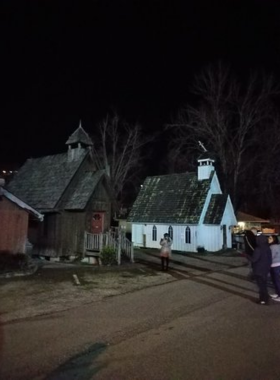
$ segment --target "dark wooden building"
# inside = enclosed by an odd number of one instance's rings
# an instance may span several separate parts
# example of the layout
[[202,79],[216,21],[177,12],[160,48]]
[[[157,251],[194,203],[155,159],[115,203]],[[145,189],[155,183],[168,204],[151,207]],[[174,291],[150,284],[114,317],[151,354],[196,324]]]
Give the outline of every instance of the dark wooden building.
[[31,222],[33,225],[40,224],[39,221],[43,221],[43,215],[42,215],[24,202],[12,194],[1,186],[0,187],[0,252],[21,253],[25,253],[28,236],[28,227]]
[[67,140],[68,151],[65,153],[27,160],[9,185],[10,190],[44,215],[44,221],[39,229],[31,227],[29,233],[31,242],[36,253],[46,256],[70,256],[84,253],[84,231],[95,233],[103,232],[109,229],[111,218],[111,203],[110,191],[105,171],[97,169],[92,157],[92,142],[88,135],[81,126]]

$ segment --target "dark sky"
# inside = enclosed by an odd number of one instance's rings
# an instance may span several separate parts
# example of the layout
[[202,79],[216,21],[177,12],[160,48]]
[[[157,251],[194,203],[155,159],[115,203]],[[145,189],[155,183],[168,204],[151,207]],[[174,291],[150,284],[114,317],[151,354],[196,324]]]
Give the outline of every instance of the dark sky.
[[1,82],[1,118],[0,163],[22,163],[25,159],[64,151],[66,140],[78,125],[79,118],[88,132],[92,131],[97,123],[111,110],[115,110],[122,116],[132,122],[140,122],[146,130],[159,130],[189,97],[189,87],[194,75],[205,65],[221,60],[228,64],[244,78],[252,68],[274,73],[280,81],[280,12],[279,1],[266,0],[180,1],[132,1],[104,0],[87,2],[37,1],[22,1],[3,0],[0,19],[2,75]]

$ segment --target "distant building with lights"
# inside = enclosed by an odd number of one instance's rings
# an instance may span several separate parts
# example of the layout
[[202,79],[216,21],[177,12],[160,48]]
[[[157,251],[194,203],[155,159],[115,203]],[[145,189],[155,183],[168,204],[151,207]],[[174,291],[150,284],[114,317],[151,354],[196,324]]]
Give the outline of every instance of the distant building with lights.
[[18,171],[18,168],[19,166],[15,164],[0,163],[0,178],[1,178],[5,179],[5,182],[8,183]]

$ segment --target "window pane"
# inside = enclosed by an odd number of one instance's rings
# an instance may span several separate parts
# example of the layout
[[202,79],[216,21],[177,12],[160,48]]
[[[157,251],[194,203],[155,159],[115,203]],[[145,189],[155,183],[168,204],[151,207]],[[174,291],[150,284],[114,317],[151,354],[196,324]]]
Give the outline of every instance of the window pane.
[[191,242],[191,232],[189,227],[186,227],[185,234],[185,242],[188,244],[192,243]]
[[171,239],[173,240],[173,230],[172,226],[169,226],[168,231],[168,233]]
[[155,241],[157,241],[157,230],[156,226],[153,226],[152,236],[152,240]]

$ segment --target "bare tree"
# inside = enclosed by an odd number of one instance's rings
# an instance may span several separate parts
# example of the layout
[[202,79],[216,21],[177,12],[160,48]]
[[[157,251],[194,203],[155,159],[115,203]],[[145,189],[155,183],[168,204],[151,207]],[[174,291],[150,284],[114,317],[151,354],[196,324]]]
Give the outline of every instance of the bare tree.
[[279,130],[280,120],[279,116],[274,113],[274,117],[267,121],[266,128],[262,128],[259,132],[258,146],[256,146],[255,153],[258,157],[257,164],[252,169],[249,175],[251,179],[250,181],[253,185],[250,194],[256,204],[257,202],[262,210],[263,210],[266,217],[279,217],[280,207],[279,201],[280,185],[280,141]]
[[122,121],[118,115],[114,114],[111,118],[108,114],[105,118],[98,126],[95,137],[93,139],[94,143],[93,154],[99,169],[105,169],[110,181],[110,186],[112,191],[113,207],[115,212],[118,208],[118,201],[120,201],[125,186],[135,181],[143,166],[144,155],[142,149],[146,144],[152,140],[152,137],[143,136],[142,130],[139,124],[132,125]]
[[204,143],[208,150],[215,154],[218,160],[223,185],[225,190],[230,193],[235,207],[239,206],[240,198],[240,186],[244,185],[247,176],[257,164],[261,153],[264,157],[264,152],[257,151],[264,128],[269,128],[273,135],[274,145],[279,143],[279,137],[275,133],[275,127],[271,128],[278,119],[275,115],[275,111],[271,100],[278,92],[272,77],[263,76],[259,77],[254,73],[250,76],[246,85],[242,84],[233,76],[228,68],[218,64],[218,66],[210,66],[195,78],[193,90],[197,100],[196,105],[189,105],[181,108],[175,121],[170,125],[175,133],[171,145],[171,159],[175,160],[186,150],[192,157],[198,154],[199,146],[198,141],[200,140]]

